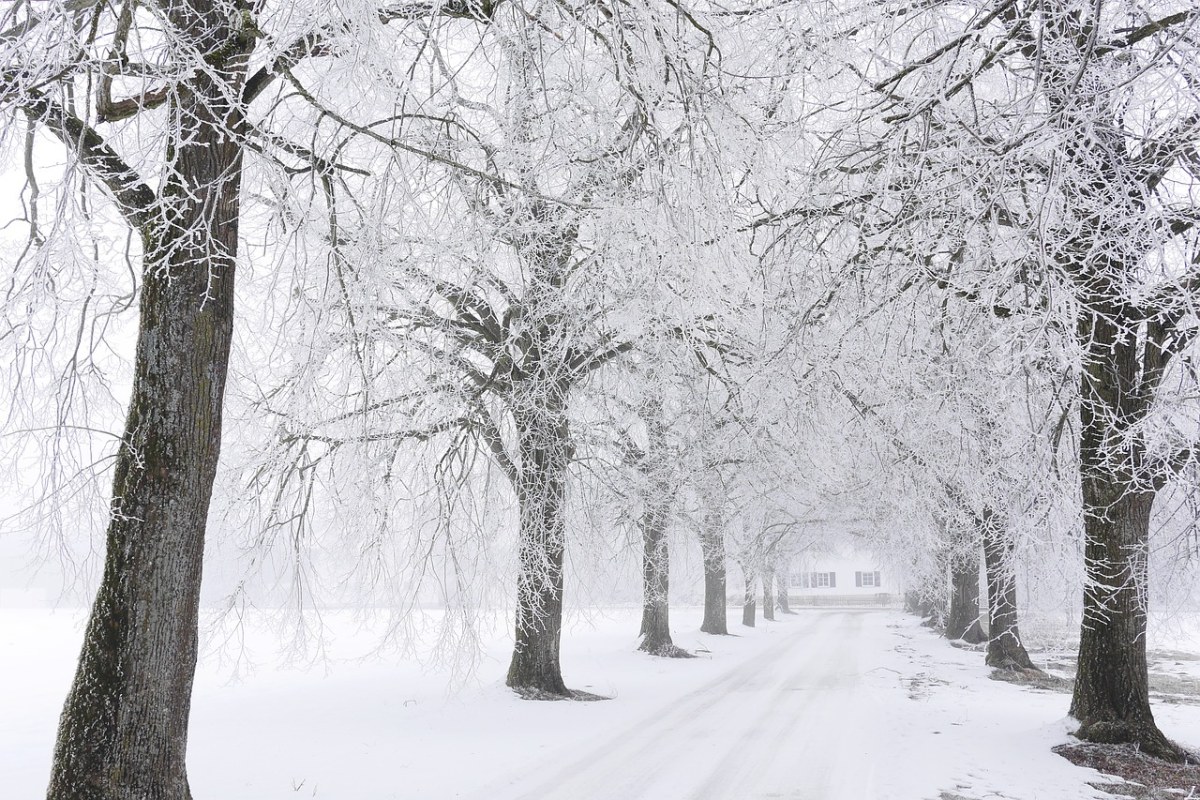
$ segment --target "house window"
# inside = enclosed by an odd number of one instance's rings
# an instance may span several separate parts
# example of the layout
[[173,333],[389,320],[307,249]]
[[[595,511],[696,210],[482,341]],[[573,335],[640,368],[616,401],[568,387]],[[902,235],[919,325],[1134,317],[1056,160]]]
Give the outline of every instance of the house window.
[[877,571],[864,571],[855,573],[857,587],[881,587],[880,573]]
[[814,572],[809,575],[810,583],[812,588],[836,588],[836,573],[832,572]]

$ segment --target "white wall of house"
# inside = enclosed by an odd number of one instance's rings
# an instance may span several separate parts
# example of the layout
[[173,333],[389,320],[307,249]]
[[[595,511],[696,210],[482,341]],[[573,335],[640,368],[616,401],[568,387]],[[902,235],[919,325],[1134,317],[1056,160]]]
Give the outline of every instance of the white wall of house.
[[789,595],[801,597],[839,596],[868,596],[882,594],[898,594],[903,591],[892,574],[881,565],[870,551],[863,551],[849,544],[822,555],[797,557],[790,566],[788,581]]

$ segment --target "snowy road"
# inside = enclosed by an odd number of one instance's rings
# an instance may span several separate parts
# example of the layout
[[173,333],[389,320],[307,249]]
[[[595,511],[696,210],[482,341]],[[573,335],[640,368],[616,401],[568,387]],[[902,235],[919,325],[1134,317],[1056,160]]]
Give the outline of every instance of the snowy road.
[[[898,611],[809,609],[728,638],[698,633],[701,608],[673,609],[675,642],[703,654],[696,660],[655,659],[633,650],[639,608],[576,617],[563,642],[568,685],[615,697],[598,703],[535,703],[519,700],[502,685],[510,641],[502,628],[489,640],[483,682],[448,694],[445,675],[406,660],[354,657],[377,646],[378,632],[361,628],[353,615],[328,614],[335,659],[325,671],[262,663],[233,682],[217,657],[208,659],[197,678],[189,745],[189,773],[196,800],[753,800],[784,798],[819,800],[1097,800],[1101,795],[1086,783],[1096,777],[1050,752],[1072,726],[1064,717],[1070,697],[989,680],[979,652],[958,649]],[[44,797],[57,717],[78,650],[83,612],[0,611],[0,773],[5,779],[3,798]],[[1166,728],[1188,744],[1200,744],[1200,709],[1162,704],[1155,711]],[[274,635],[266,617],[245,630],[249,648],[270,652]]]
[[873,612],[846,611],[800,615],[780,642],[674,703],[667,712],[647,718],[566,762],[545,763],[529,771],[529,778],[491,787],[479,797],[530,800],[624,800],[674,798],[701,800],[750,800],[754,798],[793,798],[799,800],[859,800],[877,797],[873,766],[876,745],[872,690],[860,669],[864,618]]

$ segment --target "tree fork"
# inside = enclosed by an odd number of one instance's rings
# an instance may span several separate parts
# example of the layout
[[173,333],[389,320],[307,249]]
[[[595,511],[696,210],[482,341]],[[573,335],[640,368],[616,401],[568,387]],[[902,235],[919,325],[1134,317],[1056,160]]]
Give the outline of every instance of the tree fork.
[[[162,198],[171,214],[152,223],[124,211],[143,239],[143,269],[133,387],[122,443],[117,455],[104,572],[90,615],[77,668],[60,720],[48,792],[49,800],[190,800],[185,761],[191,692],[197,653],[197,623],[206,522],[220,448],[223,399],[232,335],[242,167],[241,109],[229,103],[243,81],[253,38],[235,29],[219,4],[196,0],[173,7],[171,20],[179,32],[208,53],[221,48],[222,57],[179,84],[167,106],[172,131]],[[129,205],[117,190],[118,203]]]

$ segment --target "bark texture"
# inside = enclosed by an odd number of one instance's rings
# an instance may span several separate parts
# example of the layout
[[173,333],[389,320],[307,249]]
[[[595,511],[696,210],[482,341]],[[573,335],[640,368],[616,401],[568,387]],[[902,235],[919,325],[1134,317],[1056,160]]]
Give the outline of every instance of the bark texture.
[[1015,546],[1004,529],[1003,518],[986,508],[982,516],[983,545],[989,610],[988,642],[985,660],[986,665],[997,669],[1028,670],[1036,669],[1022,643],[1018,623],[1017,588],[1013,562]]
[[704,615],[700,631],[712,634],[728,635],[727,610],[727,584],[726,553],[724,535],[724,521],[719,508],[713,503],[706,511],[700,536],[703,562],[705,595]]
[[782,581],[778,581],[778,591],[777,596],[780,613],[785,614],[794,614],[790,607],[790,597],[789,599],[787,580]]
[[639,650],[655,655],[667,657],[685,657],[690,654],[673,644],[669,624],[669,549],[667,537],[667,523],[671,499],[670,486],[657,481],[652,484],[652,493],[646,510],[641,520],[643,539],[643,612],[641,621]]
[[1134,743],[1144,752],[1169,760],[1180,761],[1187,755],[1159,731],[1150,709],[1145,651],[1147,558],[1150,516],[1155,496],[1170,470],[1166,464],[1151,464],[1141,423],[1149,413],[1170,360],[1195,335],[1178,330],[1183,306],[1192,301],[1179,286],[1166,286],[1143,301],[1135,301],[1130,287],[1142,286],[1148,254],[1159,243],[1147,204],[1160,174],[1133,153],[1171,152],[1168,141],[1132,143],[1125,127],[1121,88],[1122,74],[1109,59],[1094,58],[1095,20],[1063,0],[1045,6],[1038,31],[1018,28],[1041,67],[1041,85],[1050,119],[1061,135],[1061,192],[1067,203],[1064,217],[1053,232],[1048,250],[1073,289],[1077,310],[1075,335],[1081,354],[1079,459],[1084,521],[1086,581],[1078,669],[1070,712],[1081,723],[1077,735],[1088,741]]
[[[507,676],[507,685],[529,698],[559,698],[576,696],[562,682],[560,659],[567,472],[573,456],[568,417],[568,398],[580,374],[570,345],[574,332],[564,305],[564,291],[578,229],[544,199],[528,198],[519,213],[511,241],[528,275],[523,306],[526,328],[515,343],[521,359],[510,366],[512,384],[510,405],[517,437],[516,491],[520,515],[517,604],[514,649]],[[521,98],[515,115],[519,139],[534,113]],[[517,63],[524,89],[532,78],[528,51],[520,48]]]
[[561,675],[560,652],[565,541],[564,508],[567,469],[570,461],[569,432],[566,410],[567,385],[558,385],[546,394],[534,394],[536,404],[515,414],[520,456],[517,493],[520,514],[518,590],[514,649],[507,676],[507,685],[530,697],[550,696],[571,697]]
[[771,621],[775,621],[774,606],[775,597],[774,588],[774,573],[773,569],[768,568],[763,570],[762,580],[763,596],[763,619]]
[[[1092,742],[1132,742],[1151,755],[1178,761],[1186,755],[1159,731],[1150,709],[1145,647],[1147,570],[1150,519],[1155,495],[1163,480],[1148,469],[1145,439],[1133,428],[1149,411],[1168,359],[1163,324],[1151,320],[1141,337],[1128,333],[1142,326],[1111,282],[1131,266],[1106,259],[1107,263],[1088,265],[1095,276],[1081,290],[1084,301],[1076,331],[1084,356],[1080,390],[1080,475],[1084,515],[1086,581],[1078,669],[1070,712],[1082,724],[1077,735]],[[1108,178],[1101,178],[1106,185],[1089,187],[1098,193],[1111,194]],[[1081,241],[1070,247],[1097,247],[1097,241]],[[1121,250],[1103,249],[1117,257]]]
[[[1077,736],[1088,741],[1107,743],[1136,743],[1142,751],[1167,760],[1182,760],[1186,754],[1163,735],[1155,723],[1150,705],[1145,643],[1146,639],[1146,557],[1153,493],[1118,490],[1102,475],[1093,474],[1084,478],[1085,505],[1087,509],[1085,558],[1089,566],[1077,671],[1070,714],[1081,722]],[[1100,512],[1103,495],[1118,495],[1106,512]]]
[[744,586],[742,624],[748,627],[755,627],[756,623],[756,605],[755,582],[755,574],[751,568],[743,566],[744,580],[745,582]]
[[134,381],[122,445],[117,456],[103,577],[89,619],[77,670],[60,719],[48,794],[51,800],[183,800],[191,797],[185,767],[190,699],[197,649],[197,615],[207,514],[220,448],[222,407],[232,333],[242,159],[240,110],[228,99],[239,94],[253,37],[234,28],[224,5],[197,0],[168,5],[168,20],[199,52],[212,54],[208,68],[179,83],[166,112],[171,131],[165,182],[161,190],[162,212],[141,228],[144,258]]
[[965,559],[966,563],[959,561],[953,562],[951,568],[951,586],[950,607],[945,622],[944,636],[949,639],[966,639],[975,643],[983,641],[982,634],[978,624],[979,616],[979,576],[978,565],[974,559]]

